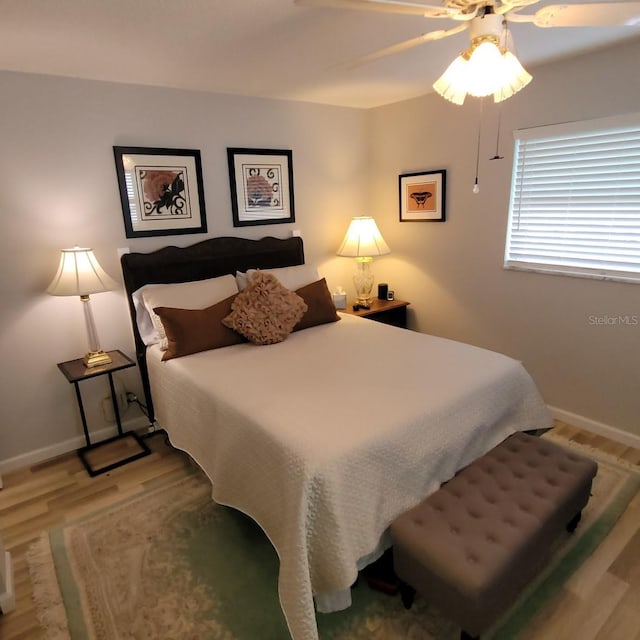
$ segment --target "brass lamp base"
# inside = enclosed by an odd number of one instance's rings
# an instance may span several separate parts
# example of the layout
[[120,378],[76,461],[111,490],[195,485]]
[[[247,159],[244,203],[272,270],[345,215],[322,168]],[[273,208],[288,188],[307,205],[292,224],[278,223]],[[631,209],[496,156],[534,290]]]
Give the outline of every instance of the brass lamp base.
[[108,364],[112,362],[111,358],[106,352],[102,351],[96,351],[94,352],[89,352],[84,356],[83,361],[87,368],[91,368]]

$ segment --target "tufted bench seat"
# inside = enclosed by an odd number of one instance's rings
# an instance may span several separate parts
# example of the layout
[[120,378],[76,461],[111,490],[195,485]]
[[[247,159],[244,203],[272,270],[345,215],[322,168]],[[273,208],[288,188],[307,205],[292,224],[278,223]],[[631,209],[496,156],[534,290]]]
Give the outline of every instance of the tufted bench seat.
[[452,479],[414,508],[399,516],[391,525],[395,571],[401,581],[401,593],[405,607],[410,608],[416,590],[462,628],[461,638],[475,637],[484,632],[515,599],[522,588],[542,567],[548,558],[551,546],[565,528],[572,532],[579,522],[582,510],[589,500],[592,480],[597,472],[597,463],[547,440],[517,432],[462,470]]

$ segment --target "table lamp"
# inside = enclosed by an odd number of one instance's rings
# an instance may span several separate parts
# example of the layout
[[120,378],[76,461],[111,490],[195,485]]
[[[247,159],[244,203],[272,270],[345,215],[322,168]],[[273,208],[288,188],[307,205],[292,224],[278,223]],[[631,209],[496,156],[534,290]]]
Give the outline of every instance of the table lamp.
[[358,304],[367,305],[371,302],[371,294],[374,282],[373,274],[370,267],[373,257],[391,253],[390,249],[382,237],[374,219],[367,216],[353,218],[342,243],[337,253],[340,256],[356,258],[356,272],[353,279],[357,297]]
[[103,270],[94,255],[92,249],[76,247],[62,250],[58,270],[47,290],[50,295],[61,296],[80,296],[83,306],[90,350],[83,358],[86,367],[90,368],[107,364],[111,362],[110,356],[101,350],[90,304],[90,294],[103,292],[118,288],[118,284]]

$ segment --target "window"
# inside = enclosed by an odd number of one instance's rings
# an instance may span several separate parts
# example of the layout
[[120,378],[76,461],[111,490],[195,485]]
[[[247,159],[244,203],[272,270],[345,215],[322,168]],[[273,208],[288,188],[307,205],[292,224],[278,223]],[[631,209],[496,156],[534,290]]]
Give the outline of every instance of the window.
[[640,113],[626,116],[540,127],[515,131],[515,151],[504,267],[594,278],[640,282]]

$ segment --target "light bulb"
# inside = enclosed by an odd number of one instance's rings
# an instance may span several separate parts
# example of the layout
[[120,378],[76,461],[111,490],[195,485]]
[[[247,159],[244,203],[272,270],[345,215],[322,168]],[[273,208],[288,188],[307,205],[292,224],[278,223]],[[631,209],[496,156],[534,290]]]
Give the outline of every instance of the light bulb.
[[474,184],[472,191],[473,191],[473,194],[477,194],[481,191],[480,190],[477,180]]

